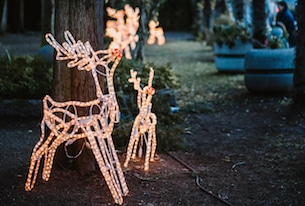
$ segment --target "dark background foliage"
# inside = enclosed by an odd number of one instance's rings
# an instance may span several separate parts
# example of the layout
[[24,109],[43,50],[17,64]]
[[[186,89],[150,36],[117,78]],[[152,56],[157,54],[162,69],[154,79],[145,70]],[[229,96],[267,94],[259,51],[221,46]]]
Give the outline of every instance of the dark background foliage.
[[0,63],[1,67],[0,72],[0,99],[17,99],[15,98],[24,99],[42,99],[46,94],[51,92],[52,78],[52,69],[51,65],[45,62],[41,56],[28,56],[18,57],[12,56],[11,60],[6,57],[0,58]]

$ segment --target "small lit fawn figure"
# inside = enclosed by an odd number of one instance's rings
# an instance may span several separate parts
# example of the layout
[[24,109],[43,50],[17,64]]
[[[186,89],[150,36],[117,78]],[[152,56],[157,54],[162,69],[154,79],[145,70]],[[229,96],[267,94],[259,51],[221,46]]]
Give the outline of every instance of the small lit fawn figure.
[[151,112],[152,104],[151,102],[152,96],[155,92],[155,90],[152,86],[153,76],[154,76],[154,72],[153,68],[150,68],[150,72],[149,76],[148,85],[142,89],[140,85],[141,78],[137,77],[137,72],[132,70],[130,71],[131,77],[128,81],[134,84],[134,89],[138,91],[137,98],[137,102],[139,110],[139,114],[136,117],[134,121],[128,146],[127,151],[126,159],[124,163],[124,167],[128,167],[128,164],[131,158],[134,159],[136,158],[136,153],[140,157],[142,156],[143,146],[144,141],[146,145],[146,151],[144,165],[144,169],[145,171],[149,170],[149,162],[154,160],[155,152],[157,144],[156,139],[156,135],[155,131],[156,129],[157,119],[155,114]]
[[[41,122],[41,137],[39,141],[35,146],[32,153],[30,165],[25,187],[26,192],[32,190],[35,184],[41,160],[44,156],[44,164],[42,174],[42,179],[48,181],[50,177],[51,171],[56,150],[63,142],[66,145],[72,144],[75,140],[86,138],[98,164],[100,170],[116,203],[123,204],[123,196],[127,194],[128,190],[118,157],[115,150],[111,134],[113,130],[114,124],[118,122],[119,109],[114,90],[113,79],[114,72],[121,58],[121,54],[119,50],[100,50],[95,52],[92,48],[89,42],[82,43],[80,40],[76,42],[70,32],[68,30],[64,33],[66,41],[61,46],[50,33],[46,35],[47,42],[57,50],[56,60],[68,60],[67,67],[72,68],[77,67],[78,70],[83,70],[91,72],[95,84],[96,94],[96,99],[86,102],[75,101],[59,102],[54,101],[49,95],[45,96],[43,100],[43,118]],[[103,75],[108,85],[108,94],[103,94],[102,90],[99,83],[98,75]],[[79,109],[88,111],[86,115],[79,115]],[[103,72],[98,69],[98,66],[102,66],[105,70]],[[107,65],[113,64],[110,68]],[[49,131],[48,135],[46,130]]]

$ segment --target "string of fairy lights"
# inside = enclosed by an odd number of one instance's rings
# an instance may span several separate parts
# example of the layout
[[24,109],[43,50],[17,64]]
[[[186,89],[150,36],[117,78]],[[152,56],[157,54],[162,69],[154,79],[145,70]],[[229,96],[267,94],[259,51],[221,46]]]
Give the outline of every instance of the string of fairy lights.
[[[96,99],[87,102],[73,101],[57,102],[48,95],[43,98],[43,116],[40,127],[41,131],[41,137],[33,149],[27,179],[25,185],[25,190],[30,191],[34,188],[42,159],[44,159],[42,178],[44,181],[48,181],[50,177],[54,158],[56,151],[61,144],[64,144],[67,157],[72,158],[76,158],[81,155],[81,151],[75,156],[70,156],[66,149],[67,146],[80,139],[85,139],[92,151],[113,198],[116,204],[123,204],[123,197],[129,193],[128,189],[119,159],[118,159],[112,138],[112,134],[114,126],[119,120],[119,108],[113,83],[113,75],[122,57],[121,51],[124,52],[125,57],[131,59],[131,50],[135,49],[136,44],[139,39],[137,32],[139,25],[140,11],[138,7],[134,9],[128,5],[124,5],[124,10],[117,10],[110,8],[106,9],[108,15],[114,19],[106,22],[106,35],[114,39],[107,50],[102,50],[94,51],[89,42],[76,41],[69,31],[64,31],[64,36],[65,40],[62,44],[58,43],[52,34],[46,34],[46,40],[56,51],[56,60],[63,61],[67,61],[67,67],[90,72],[94,80],[96,95]],[[150,69],[148,84],[142,89],[140,85],[141,80],[137,75],[136,71],[130,70],[131,77],[128,82],[133,83],[135,91],[138,91],[137,102],[139,112],[134,121],[127,150],[127,155],[123,166],[127,167],[130,160],[136,158],[136,154],[141,158],[145,146],[146,151],[144,165],[144,171],[149,170],[149,163],[154,160],[155,152],[157,144],[156,137],[156,129],[157,119],[155,114],[151,112],[152,105],[151,100],[155,91],[152,85],[154,74],[153,68]],[[164,33],[162,28],[158,27],[159,23],[151,21],[149,24],[150,35],[147,43],[152,45],[157,39],[160,46],[165,43]],[[99,80],[98,75],[102,75],[106,79],[108,94],[103,93]],[[97,70],[98,66],[104,67],[104,71]],[[86,115],[80,115],[80,109],[83,114],[85,110]]]
[[[78,70],[83,70],[90,71],[95,83],[97,99],[86,102],[75,101],[57,102],[47,95],[43,100],[43,118],[41,122],[41,137],[39,141],[35,146],[33,150],[27,179],[25,185],[25,190],[28,191],[32,190],[36,181],[39,168],[43,156],[44,158],[44,163],[42,175],[43,180],[48,181],[50,177],[55,153],[58,147],[65,142],[69,141],[69,145],[76,140],[86,138],[89,143],[102,174],[114,199],[117,204],[122,204],[123,200],[122,196],[127,195],[128,189],[114,145],[111,134],[112,134],[114,123],[118,122],[118,115],[119,111],[113,84],[113,74],[121,58],[120,50],[102,50],[95,52],[87,41],[84,45],[80,40],[76,42],[70,32],[66,30],[65,35],[66,42],[60,45],[51,34],[46,34],[46,39],[57,51],[56,60],[69,60],[67,67],[72,68],[77,67]],[[97,72],[97,65],[102,65],[105,69],[105,75],[108,85],[108,94],[103,95],[98,79],[98,75],[102,72]],[[82,116],[78,115],[79,109],[87,109],[88,115]],[[47,128],[51,131],[47,136],[45,132]],[[111,69],[107,65],[113,61]],[[98,57],[103,53],[104,57]]]
[[[106,9],[108,16],[113,19],[106,22],[106,30],[105,35],[113,39],[112,40],[108,48],[120,48],[121,51],[123,51],[124,55],[127,59],[132,59],[132,51],[136,50],[136,45],[139,40],[139,37],[137,33],[139,26],[140,13],[140,9],[138,8],[133,9],[130,5],[126,4],[124,7],[124,9],[118,10],[108,7]],[[152,20],[148,23],[149,35],[147,41],[148,44],[151,45],[157,41],[157,45],[163,45],[165,42],[164,32],[162,27],[159,27],[159,22]]]
[[152,84],[154,73],[153,68],[150,68],[150,72],[149,76],[148,85],[142,89],[140,85],[141,80],[137,75],[137,71],[130,70],[131,78],[129,78],[129,82],[134,84],[134,89],[138,92],[137,99],[137,104],[139,109],[139,113],[136,117],[134,121],[127,150],[126,159],[124,163],[124,167],[128,167],[128,164],[131,158],[135,160],[137,153],[140,158],[142,155],[143,147],[145,142],[146,150],[144,165],[144,169],[145,171],[149,170],[149,162],[154,161],[154,157],[157,143],[156,138],[156,134],[155,130],[156,130],[157,119],[155,114],[151,112],[152,103],[151,105],[152,96],[155,92],[154,87],[153,89]]

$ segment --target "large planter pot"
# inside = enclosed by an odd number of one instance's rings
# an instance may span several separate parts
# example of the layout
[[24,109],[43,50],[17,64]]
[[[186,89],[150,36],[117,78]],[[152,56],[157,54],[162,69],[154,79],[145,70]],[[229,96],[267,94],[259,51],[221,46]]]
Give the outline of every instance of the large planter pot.
[[294,60],[295,55],[295,51],[292,47],[287,49],[254,49],[248,52],[245,57],[245,80],[244,78],[246,88],[251,92],[260,93],[282,93],[287,92],[291,90],[293,86]]
[[230,48],[225,44],[224,44],[220,47],[215,42],[214,47],[214,59],[215,65],[217,69],[219,72],[238,73],[244,73],[244,59],[246,52],[247,52],[252,49],[252,44],[248,42],[244,43],[240,41],[236,41],[234,47]]

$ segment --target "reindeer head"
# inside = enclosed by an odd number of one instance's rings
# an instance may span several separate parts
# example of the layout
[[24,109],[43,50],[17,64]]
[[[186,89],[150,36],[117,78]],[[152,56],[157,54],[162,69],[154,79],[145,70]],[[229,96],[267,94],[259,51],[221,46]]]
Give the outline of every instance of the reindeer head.
[[155,89],[152,87],[153,75],[154,77],[154,72],[153,68],[150,68],[150,72],[149,76],[148,85],[146,86],[142,89],[140,85],[141,80],[138,76],[137,78],[137,72],[132,70],[130,70],[131,78],[128,79],[129,82],[134,84],[134,89],[138,91],[138,100],[137,105],[138,103],[138,108],[140,108],[147,105],[151,103],[151,99],[153,94],[155,93]]
[[[82,70],[91,71],[95,82],[97,96],[99,99],[102,95],[102,93],[97,76],[97,73],[104,75],[107,79],[109,93],[112,92],[111,95],[115,95],[113,85],[113,75],[116,68],[122,56],[122,55],[119,49],[114,49],[102,50],[94,51],[89,42],[88,41],[84,43],[80,41],[76,41],[69,31],[65,31],[64,34],[66,42],[59,44],[54,37],[50,33],[46,34],[46,38],[47,42],[55,48],[57,52],[56,57],[57,60],[68,60],[67,67],[72,68],[77,67],[78,70]],[[96,69],[99,64],[105,68],[105,73]],[[110,62],[113,62],[111,68],[107,67]]]
[[[119,60],[122,56],[118,54],[120,53],[118,49],[108,50],[100,50],[95,52],[88,41],[84,43],[80,41],[80,40],[76,42],[74,38],[69,31],[65,31],[64,33],[66,41],[60,45],[56,40],[51,33],[46,34],[46,41],[55,48],[57,52],[56,57],[57,60],[70,60],[66,65],[70,68],[76,67],[80,70],[85,70],[89,71],[93,69],[98,65],[104,66],[112,61],[115,61],[117,57]],[[104,55],[103,57],[99,57],[100,55]]]

